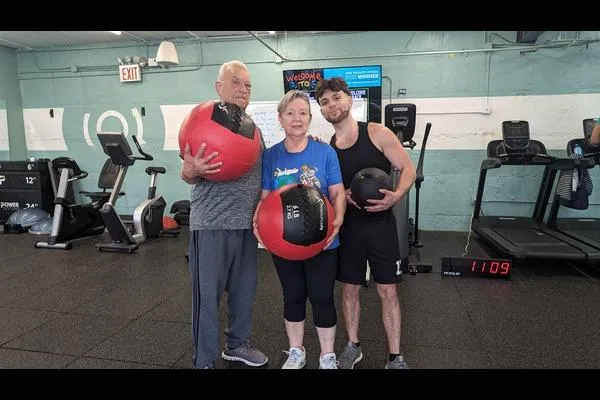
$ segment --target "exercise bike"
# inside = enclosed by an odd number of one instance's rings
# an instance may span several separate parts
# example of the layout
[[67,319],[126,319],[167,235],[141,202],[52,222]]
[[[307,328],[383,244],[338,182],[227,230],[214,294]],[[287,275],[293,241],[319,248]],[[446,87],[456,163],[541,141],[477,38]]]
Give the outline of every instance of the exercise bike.
[[144,170],[150,177],[150,181],[147,198],[138,205],[133,213],[132,228],[128,228],[115,210],[116,200],[124,182],[127,170],[138,160],[152,161],[153,157],[143,151],[136,137],[132,134],[132,139],[142,157],[134,155],[123,133],[117,132],[98,132],[97,134],[104,151],[118,168],[118,174],[110,198],[102,207],[100,211],[112,241],[111,243],[105,243],[95,244],[98,250],[134,252],[138,249],[139,245],[149,239],[158,237],[163,234],[175,236],[179,234],[179,230],[167,231],[163,229],[163,215],[167,203],[163,197],[156,194],[156,183],[158,174],[165,174],[167,170],[163,167],[148,167]]
[[57,157],[49,163],[54,172],[60,179],[56,193],[54,213],[52,219],[51,231],[46,241],[35,241],[34,248],[70,250],[72,246],[71,240],[102,234],[105,230],[105,225],[99,209],[108,198],[108,193],[103,197],[92,197],[91,202],[87,204],[76,204],[68,199],[69,185],[76,181],[87,177],[88,173],[80,168],[75,160],[67,157]]

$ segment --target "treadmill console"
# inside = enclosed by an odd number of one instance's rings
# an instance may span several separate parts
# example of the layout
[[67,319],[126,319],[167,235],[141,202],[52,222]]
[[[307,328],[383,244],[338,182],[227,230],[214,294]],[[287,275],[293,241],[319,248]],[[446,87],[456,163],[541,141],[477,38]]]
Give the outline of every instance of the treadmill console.
[[529,146],[530,140],[530,134],[528,121],[519,120],[521,121],[503,121],[502,126],[502,134],[505,147],[507,151],[526,151]]
[[[596,158],[600,155],[600,145],[593,145],[590,141],[593,130],[596,124],[596,120],[592,118],[588,118],[583,120],[583,124],[584,140],[583,138],[584,145],[579,146],[583,148],[583,152],[585,156],[592,156]],[[570,152],[569,155],[574,153],[576,148],[577,143],[569,143],[568,146],[567,151]],[[598,163],[598,159],[596,162]]]
[[583,125],[584,137],[588,140],[591,136],[592,132],[595,125],[595,119],[591,118],[588,118],[583,120]]
[[532,164],[541,165],[548,164],[551,159],[547,154],[544,144],[538,140],[530,139],[529,121],[519,120],[502,121],[502,140],[493,140],[488,143],[487,150],[487,158],[499,158],[502,164],[509,165],[519,165]]

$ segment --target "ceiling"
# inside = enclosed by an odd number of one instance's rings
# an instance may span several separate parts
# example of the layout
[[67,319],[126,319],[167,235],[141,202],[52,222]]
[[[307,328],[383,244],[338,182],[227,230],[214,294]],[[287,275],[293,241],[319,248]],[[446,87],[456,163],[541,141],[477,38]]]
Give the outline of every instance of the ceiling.
[[0,31],[0,46],[8,47],[23,50],[30,50],[60,46],[92,45],[101,44],[118,44],[128,42],[152,43],[167,40],[186,39],[195,38],[203,40],[210,40],[244,38],[253,38],[253,34],[263,38],[284,35],[291,33],[318,34],[326,31],[287,32],[281,31],[273,33],[275,31],[251,31],[121,31],[120,36],[107,31]]

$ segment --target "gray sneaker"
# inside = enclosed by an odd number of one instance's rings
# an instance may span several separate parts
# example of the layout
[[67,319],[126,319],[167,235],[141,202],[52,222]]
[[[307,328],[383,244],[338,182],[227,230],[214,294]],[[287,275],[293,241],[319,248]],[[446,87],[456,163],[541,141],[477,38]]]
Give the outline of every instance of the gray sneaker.
[[353,342],[349,341],[347,345],[343,351],[340,355],[338,360],[339,362],[338,369],[353,369],[355,364],[362,360],[363,355],[360,347],[356,347]]
[[262,366],[268,362],[268,358],[263,353],[246,342],[240,346],[234,349],[229,349],[226,345],[224,350],[222,353],[222,358],[229,361],[239,361],[243,362],[247,365],[251,366],[256,367]]
[[406,363],[403,358],[403,356],[398,356],[392,361],[388,361],[385,367],[385,369],[409,369],[408,365]]

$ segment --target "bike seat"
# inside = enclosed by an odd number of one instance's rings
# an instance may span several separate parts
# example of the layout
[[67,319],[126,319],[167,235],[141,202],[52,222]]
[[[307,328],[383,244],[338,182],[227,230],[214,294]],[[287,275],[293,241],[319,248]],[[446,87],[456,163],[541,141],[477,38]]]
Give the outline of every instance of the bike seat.
[[163,167],[147,167],[145,170],[145,172],[149,175],[151,175],[153,173],[161,174],[165,174],[166,173],[166,169]]

